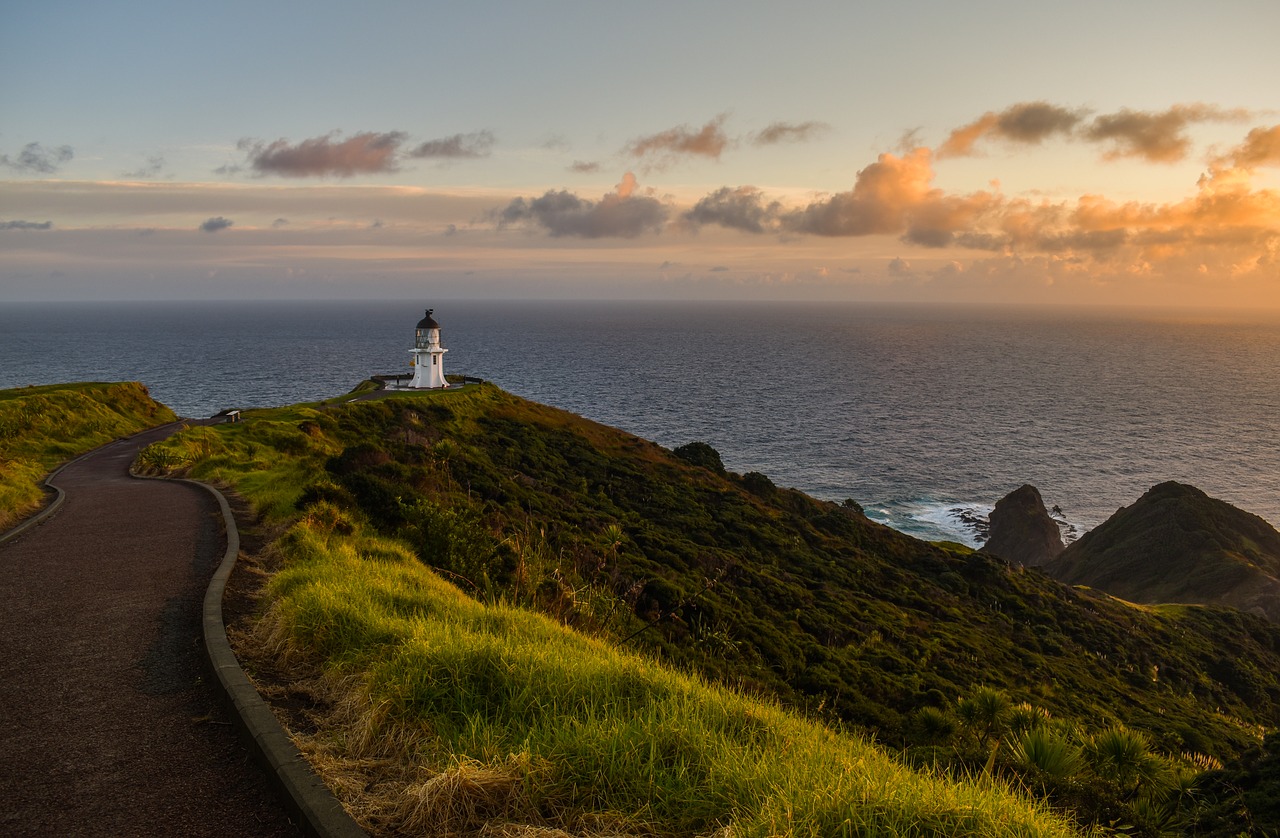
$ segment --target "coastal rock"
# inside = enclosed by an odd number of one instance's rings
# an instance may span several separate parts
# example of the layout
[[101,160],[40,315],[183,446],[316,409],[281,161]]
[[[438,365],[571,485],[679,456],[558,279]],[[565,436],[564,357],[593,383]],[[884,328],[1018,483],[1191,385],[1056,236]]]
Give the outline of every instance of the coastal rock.
[[1152,488],[1131,506],[1119,509],[1113,516],[1066,549],[1061,556],[1043,569],[1050,575],[1069,584],[1086,585],[1130,601],[1147,604],[1180,603],[1230,606],[1280,623],[1280,533],[1263,519],[1210,496],[1190,485],[1167,481]]
[[1064,548],[1058,524],[1051,518],[1036,487],[1025,484],[998,501],[989,517],[989,537],[982,550],[1010,561],[1029,566],[1043,566],[1061,554]]

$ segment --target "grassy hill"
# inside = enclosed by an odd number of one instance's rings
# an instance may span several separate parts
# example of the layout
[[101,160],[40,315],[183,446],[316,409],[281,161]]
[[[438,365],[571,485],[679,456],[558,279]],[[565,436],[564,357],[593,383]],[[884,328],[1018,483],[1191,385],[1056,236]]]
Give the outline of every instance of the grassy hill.
[[[358,696],[331,699],[323,736],[349,765],[394,750],[396,765],[429,764],[457,785],[476,772],[516,772],[523,790],[544,769],[556,777],[550,787],[579,790],[532,808],[570,812],[578,825],[602,809],[657,822],[656,834],[693,834],[731,823],[743,834],[842,834],[821,814],[780,827],[780,816],[851,768],[829,760],[817,775],[785,761],[785,753],[823,753],[822,737],[839,736],[835,750],[862,765],[866,740],[833,731],[861,731],[919,764],[942,761],[1032,788],[1088,822],[1155,823],[1136,810],[1159,774],[1165,800],[1185,777],[1173,763],[1187,750],[1229,760],[1280,724],[1280,627],[1232,610],[1191,607],[1137,607],[962,548],[929,545],[867,520],[854,502],[833,505],[773,485],[765,475],[726,473],[710,447],[692,444],[673,451],[485,385],[452,391],[249,413],[244,424],[192,429],[143,453],[144,466],[237,486],[275,525],[294,527],[276,548],[285,565],[269,589],[272,608],[259,642]],[[656,712],[647,697],[660,693],[684,705],[733,703],[724,689],[765,699],[746,716],[772,719],[774,701],[809,719],[818,741],[725,720],[705,724],[733,729],[726,746],[759,781],[731,780],[736,787],[782,788],[762,773],[782,759],[800,791],[776,798],[724,796],[708,809],[668,788],[668,769],[704,791],[720,782],[733,759],[675,756],[705,723],[668,720],[646,732],[621,733]],[[501,641],[514,624],[513,607],[577,630],[571,648],[551,645],[546,628],[519,630],[558,659],[600,654],[672,665],[698,686],[654,688],[627,663],[554,699],[547,690],[581,676]],[[883,826],[887,834],[942,834],[967,803],[925,816],[895,774],[874,794],[858,784],[831,792],[828,812],[881,811],[902,828]],[[595,736],[599,766],[646,755],[627,779],[568,779],[560,762],[586,760],[573,744],[541,744],[540,722],[520,706],[554,707],[552,726]],[[475,651],[454,651],[441,637],[470,637],[475,629],[440,629],[429,567],[485,607],[468,619],[487,628]],[[598,799],[582,787],[598,782],[620,793]],[[1106,749],[1131,756],[1131,765],[1106,756]]]
[[1044,570],[1068,584],[1088,585],[1132,601],[1144,603],[1191,603],[1229,605],[1280,622],[1280,534],[1263,519],[1209,496],[1195,487],[1170,481],[1153,487],[1131,506],[1123,508],[1071,546]]
[[84,383],[0,390],[0,531],[5,530],[39,507],[45,496],[39,484],[46,475],[63,462],[113,440],[176,419],[172,411],[151,399],[145,387],[137,383]]

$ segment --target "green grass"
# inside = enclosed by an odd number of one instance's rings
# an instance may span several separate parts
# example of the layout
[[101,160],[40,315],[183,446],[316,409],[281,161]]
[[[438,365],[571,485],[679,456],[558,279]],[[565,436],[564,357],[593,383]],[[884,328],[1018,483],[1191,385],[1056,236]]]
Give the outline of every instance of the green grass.
[[316,478],[326,458],[334,453],[333,445],[317,432],[322,413],[310,405],[286,408],[245,411],[243,422],[209,427],[193,427],[176,436],[143,450],[137,459],[140,470],[152,474],[186,471],[193,478],[220,485],[236,484],[239,491],[253,500],[260,512],[269,518],[282,519],[294,513],[301,494]]
[[[1146,732],[1156,753],[1203,752],[1227,761],[1280,721],[1280,628],[1234,611],[1215,608],[1133,607],[952,544],[930,545],[870,522],[852,505],[827,504],[773,484],[764,477],[720,472],[709,452],[686,448],[673,452],[627,434],[486,386],[355,402],[245,412],[245,423],[189,431],[143,452],[156,468],[235,486],[280,530],[302,516],[335,536],[378,532],[387,542],[365,541],[348,560],[354,574],[412,557],[495,610],[517,604],[715,683],[764,697],[838,730],[863,730],[915,761],[997,773],[1023,783],[1005,756],[988,765],[997,737],[989,732],[948,756],[940,730],[916,728],[921,709],[947,707],[985,685],[999,684],[1014,709],[1027,705],[1077,729],[1076,742],[1117,725]],[[428,666],[379,613],[417,620],[432,616],[409,592],[423,583],[398,569],[397,582],[374,596],[350,588],[297,614],[291,648],[324,655],[331,670],[358,680],[369,718],[362,731],[344,734],[350,754],[405,733],[414,754],[464,788],[498,779],[544,771],[545,751],[523,747],[531,732],[508,721],[465,738],[474,718],[486,715],[469,703],[441,711],[425,693],[372,692],[392,660]],[[1082,822],[1110,823],[1118,817],[1108,801],[1076,790],[1056,798]],[[491,686],[494,650],[435,671],[441,680],[477,666]],[[435,751],[422,744],[430,736],[467,745]],[[302,549],[278,584],[308,561]],[[406,710],[435,707],[411,726]]]
[[145,387],[136,383],[84,383],[0,390],[0,530],[4,530],[38,507],[44,496],[39,484],[45,476],[63,462],[113,440],[176,419],[171,410],[151,399]]
[[[605,818],[633,834],[698,835],[728,827],[730,835],[914,835],[1055,836],[1076,834],[1065,823],[990,780],[951,780],[912,770],[864,738],[840,733],[592,639],[525,610],[476,602],[423,566],[409,550],[389,539],[333,532],[342,513],[324,509],[296,526],[278,543],[288,566],[271,582],[268,624],[295,656],[322,658],[329,679],[357,684],[357,711],[344,731],[327,730],[356,755],[411,763],[436,778],[470,774],[473,794],[491,800],[500,784],[502,806],[481,807],[484,819],[576,830]],[[455,799],[468,789],[462,782],[447,806],[428,807],[434,830],[475,828],[476,807]],[[409,783],[386,795],[380,817],[410,816],[421,808],[423,785]],[[427,825],[404,821],[395,828],[412,829]],[[440,823],[441,811],[460,821]]]

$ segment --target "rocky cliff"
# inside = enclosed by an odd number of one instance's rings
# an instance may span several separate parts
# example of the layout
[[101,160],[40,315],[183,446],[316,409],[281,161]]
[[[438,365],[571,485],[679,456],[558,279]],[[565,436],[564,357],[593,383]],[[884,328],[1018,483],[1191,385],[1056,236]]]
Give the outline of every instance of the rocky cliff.
[[1194,603],[1232,606],[1280,622],[1280,534],[1264,520],[1183,483],[1169,482],[1156,485],[1131,506],[1122,508],[1104,523],[1084,536],[1043,569],[1060,581],[1097,588],[1120,598],[1141,603]]
[[1029,566],[1043,566],[1064,552],[1064,546],[1058,525],[1050,516],[1036,487],[1026,484],[998,501],[989,517],[989,537],[982,550],[1010,561]]

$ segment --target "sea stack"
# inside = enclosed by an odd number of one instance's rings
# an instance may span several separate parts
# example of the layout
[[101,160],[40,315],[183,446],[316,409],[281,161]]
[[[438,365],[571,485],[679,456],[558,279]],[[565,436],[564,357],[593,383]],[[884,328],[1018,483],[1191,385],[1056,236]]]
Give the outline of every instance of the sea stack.
[[989,538],[981,549],[985,552],[1028,566],[1042,566],[1059,556],[1065,548],[1058,525],[1050,516],[1036,487],[1025,484],[998,501],[989,517]]

